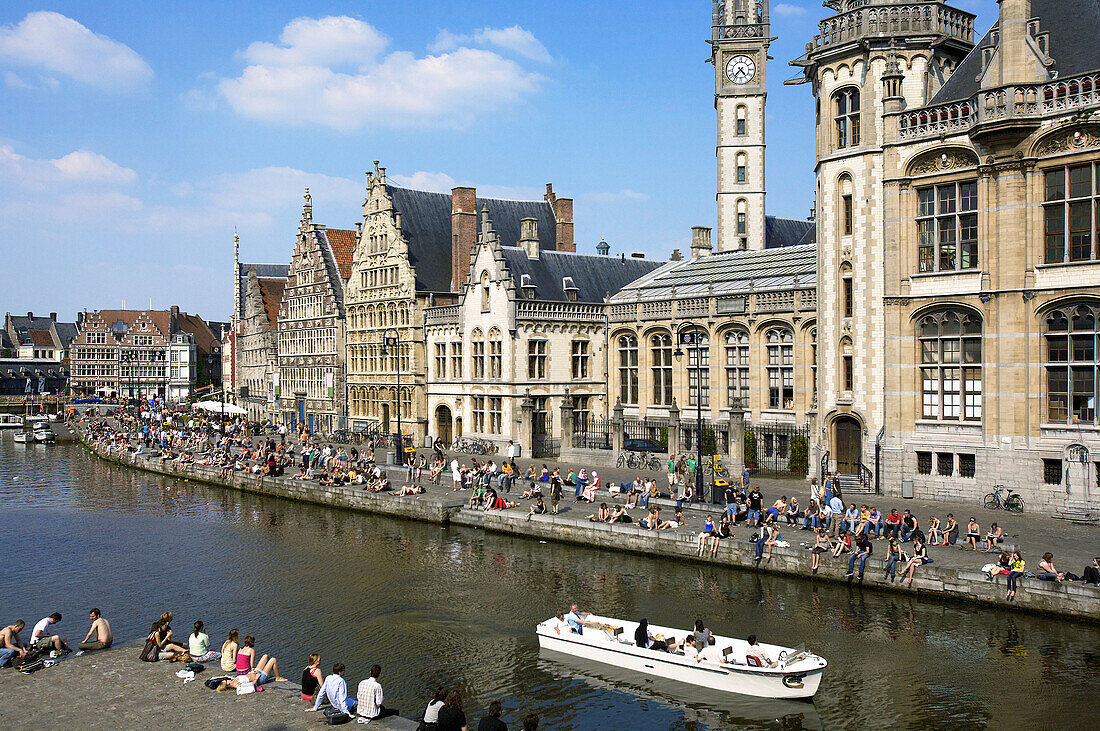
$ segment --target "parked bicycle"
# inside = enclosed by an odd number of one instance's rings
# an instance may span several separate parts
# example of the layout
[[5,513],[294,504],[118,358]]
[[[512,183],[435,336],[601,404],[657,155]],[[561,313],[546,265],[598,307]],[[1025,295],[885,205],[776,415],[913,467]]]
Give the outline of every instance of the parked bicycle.
[[619,454],[617,461],[617,468],[642,469],[657,470],[661,468],[662,464],[660,458],[653,454],[640,452],[629,451],[625,451]]
[[1022,498],[1019,494],[1000,485],[996,485],[993,492],[986,495],[984,499],[984,507],[988,509],[1000,510],[1004,510],[1009,512],[1022,513],[1024,509],[1024,504]]
[[708,457],[704,460],[704,470],[705,474],[712,475],[716,477],[729,478],[729,473],[726,467],[722,462],[719,455],[716,454]]

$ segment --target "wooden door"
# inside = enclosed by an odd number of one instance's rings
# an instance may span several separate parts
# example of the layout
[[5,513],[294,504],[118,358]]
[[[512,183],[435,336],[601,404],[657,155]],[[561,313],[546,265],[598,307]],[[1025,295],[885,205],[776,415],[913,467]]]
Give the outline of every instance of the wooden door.
[[858,474],[862,451],[861,440],[862,436],[861,429],[857,421],[849,417],[842,417],[835,422],[835,457],[838,472],[846,474]]

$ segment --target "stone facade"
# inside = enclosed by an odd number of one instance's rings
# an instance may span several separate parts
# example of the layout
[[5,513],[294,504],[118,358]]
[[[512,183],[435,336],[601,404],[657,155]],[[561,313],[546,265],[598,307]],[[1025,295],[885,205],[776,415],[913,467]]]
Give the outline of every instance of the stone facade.
[[[822,110],[818,124],[817,215],[819,224],[821,452],[828,450],[831,468],[873,470],[879,490],[895,496],[910,479],[918,496],[975,499],[999,483],[1021,492],[1029,508],[1074,508],[1093,503],[1100,464],[1100,425],[1096,413],[1096,288],[1100,281],[1100,253],[1096,249],[1100,129],[1089,117],[1100,110],[1100,71],[1095,10],[1080,2],[1001,0],[999,22],[975,48],[972,16],[942,3],[837,2],[801,64]],[[844,389],[844,357],[854,359],[854,389]]]
[[278,317],[285,281],[277,279],[260,279],[254,268],[248,274],[246,294],[243,304],[244,315],[239,327],[239,339],[235,342],[239,350],[239,376],[241,381],[237,403],[248,411],[248,418],[255,421],[274,420],[277,411],[274,386],[274,377],[278,361]]
[[[330,241],[331,231],[312,221],[312,200],[307,187],[303,213],[289,270],[279,307],[277,334],[278,368],[272,387],[278,402],[282,423],[313,432],[329,433],[343,427],[346,415],[344,355],[345,319],[344,298],[345,270],[350,269],[350,247],[342,247],[339,252]],[[350,232],[335,229],[332,238],[342,242]]]
[[579,426],[589,419],[608,419],[605,296],[616,293],[624,284],[660,266],[658,262],[541,249],[538,218],[522,219],[517,246],[505,245],[485,207],[473,257],[456,305],[426,309],[425,328],[429,360],[427,404],[431,420],[429,434],[445,443],[464,435],[505,444],[509,438],[529,451],[534,436],[558,437],[563,429],[563,416]]

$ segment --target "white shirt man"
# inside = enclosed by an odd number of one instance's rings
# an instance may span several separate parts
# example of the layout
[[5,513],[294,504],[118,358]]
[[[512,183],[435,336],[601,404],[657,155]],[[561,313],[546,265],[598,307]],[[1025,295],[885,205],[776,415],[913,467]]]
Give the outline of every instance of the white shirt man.
[[375,718],[379,715],[384,696],[382,687],[375,677],[368,677],[359,684],[357,689],[358,715],[368,718]]
[[455,489],[459,489],[461,486],[461,470],[459,461],[457,458],[453,458],[451,462],[450,467],[452,473],[452,477]]
[[569,634],[570,628],[564,619],[563,613],[559,613],[553,620],[550,620],[550,626],[558,635]]

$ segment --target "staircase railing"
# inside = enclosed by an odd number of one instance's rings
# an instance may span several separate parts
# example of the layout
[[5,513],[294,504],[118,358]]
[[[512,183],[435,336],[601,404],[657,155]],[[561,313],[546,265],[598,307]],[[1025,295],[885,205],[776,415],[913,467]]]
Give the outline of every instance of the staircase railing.
[[866,492],[874,492],[875,490],[873,479],[873,472],[861,461],[858,465],[859,470],[858,475],[859,480],[862,490]]

